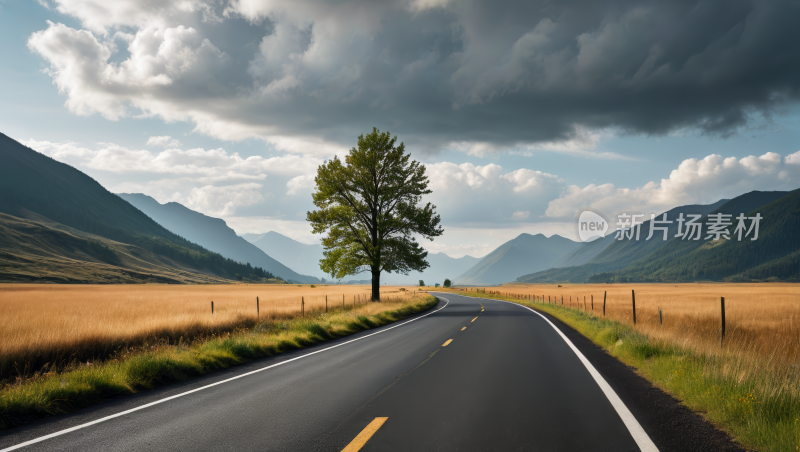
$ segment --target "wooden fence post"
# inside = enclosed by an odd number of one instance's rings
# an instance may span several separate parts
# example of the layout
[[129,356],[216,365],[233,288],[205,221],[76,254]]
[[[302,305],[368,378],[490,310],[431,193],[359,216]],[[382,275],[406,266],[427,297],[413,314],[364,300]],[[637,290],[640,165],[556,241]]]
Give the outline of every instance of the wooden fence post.
[[328,311],[328,298],[327,294],[325,298],[326,304],[326,314]]
[[345,296],[343,293],[343,299],[342,297],[343,303],[343,310],[345,307]]
[[301,317],[304,317],[304,297],[301,297]]
[[603,309],[603,316],[607,315],[606,314],[606,301],[607,291],[604,291]]
[[660,308],[660,306],[658,306],[659,318],[660,327],[664,326],[663,325],[663,317],[662,312]]
[[591,309],[593,312],[593,295],[591,295]]
[[721,346],[724,341],[726,328],[725,309],[725,298],[721,296]]
[[584,311],[587,311],[586,306],[586,298],[584,295]]
[[260,319],[260,306],[259,297],[257,297],[257,318]]
[[633,320],[633,324],[636,325],[636,314],[635,297],[635,293],[633,289],[632,292],[632,302]]
[[213,316],[214,313],[214,303],[215,302],[211,301],[211,312]]

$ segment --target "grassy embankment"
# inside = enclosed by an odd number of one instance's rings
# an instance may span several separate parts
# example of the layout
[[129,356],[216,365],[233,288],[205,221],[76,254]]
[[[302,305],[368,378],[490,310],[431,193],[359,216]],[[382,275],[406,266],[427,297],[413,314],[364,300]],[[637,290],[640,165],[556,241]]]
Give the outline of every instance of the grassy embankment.
[[258,323],[253,327],[239,329],[187,344],[180,341],[176,344],[149,347],[136,353],[128,354],[122,359],[113,359],[86,364],[75,363],[59,371],[55,370],[40,376],[9,385],[0,390],[0,427],[5,428],[27,421],[48,415],[70,412],[98,402],[102,399],[135,392],[173,381],[179,381],[289,350],[303,348],[322,341],[341,337],[401,320],[429,309],[436,304],[435,298],[425,293],[414,296],[400,296],[386,299],[383,303],[369,303],[361,305],[332,308],[327,314],[323,309],[305,310],[305,316],[279,320],[268,320]]
[[[640,318],[635,327],[622,321],[604,318],[601,310],[602,294],[596,299],[594,312],[584,308],[583,302],[573,302],[572,306],[556,304],[541,303],[542,295],[510,293],[483,293],[454,289],[456,293],[475,297],[500,299],[514,302],[548,313],[575,329],[624,363],[637,369],[641,375],[680,400],[689,408],[700,413],[713,423],[727,431],[744,446],[764,451],[800,451],[800,370],[794,353],[781,353],[777,350],[761,354],[747,344],[753,342],[746,331],[737,336],[737,331],[721,346],[717,329],[715,344],[700,340],[701,335],[694,336],[685,330],[682,341],[678,330],[668,334],[658,334],[651,319],[649,325]],[[777,336],[774,331],[766,329],[760,334]],[[519,299],[526,295],[532,296],[536,302]],[[695,318],[695,322],[708,323],[711,319]],[[545,292],[540,287],[533,292]],[[786,344],[780,344],[782,349],[787,349]],[[503,286],[496,291],[506,291]]]

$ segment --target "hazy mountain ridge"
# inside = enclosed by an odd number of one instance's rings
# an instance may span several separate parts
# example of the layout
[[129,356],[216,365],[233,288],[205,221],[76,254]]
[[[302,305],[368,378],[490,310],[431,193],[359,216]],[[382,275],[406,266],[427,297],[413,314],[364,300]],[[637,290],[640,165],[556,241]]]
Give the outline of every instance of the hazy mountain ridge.
[[[243,234],[242,237],[246,239],[264,251],[290,267],[306,273],[330,279],[329,275],[324,274],[319,267],[319,262],[323,257],[323,247],[318,244],[305,244],[292,239],[274,231],[258,234]],[[444,253],[429,253],[427,259],[430,265],[424,272],[411,272],[408,276],[394,273],[386,273],[381,276],[382,283],[397,284],[418,284],[418,280],[424,280],[426,284],[441,283],[447,278],[454,280],[455,276],[461,274],[480,260],[470,256],[458,258],[453,258]],[[343,281],[362,280],[363,275],[353,275],[343,279]]]
[[171,202],[162,204],[153,198],[143,194],[120,193],[119,196],[146,214],[162,226],[209,250],[213,251],[236,261],[258,266],[283,279],[304,283],[319,283],[319,279],[301,274],[266,253],[243,238],[238,236],[222,219],[210,217],[190,209],[177,202]]
[[519,276],[549,268],[581,244],[557,235],[546,237],[542,234],[533,235],[524,233],[501,245],[482,259],[470,269],[455,279],[454,283],[462,285],[484,285],[499,284],[512,281]]
[[[683,240],[675,237],[678,226],[675,221],[680,213],[702,214],[704,223],[710,213],[727,213],[736,216],[784,198],[790,192],[764,192],[754,191],[729,200],[724,199],[712,204],[680,206],[667,212],[667,219],[673,221],[667,232],[668,241],[661,240],[661,232],[657,232],[649,241],[645,240],[650,230],[649,220],[642,224],[640,240],[614,240],[607,237],[601,240],[611,240],[610,244],[600,253],[584,264],[571,267],[553,268],[520,277],[518,281],[538,283],[577,282],[598,282],[628,280],[645,281],[643,280],[664,281],[686,280],[686,274],[673,271],[665,271],[674,261],[710,243],[704,240],[696,241]],[[697,272],[691,277],[696,278]]]
[[[704,226],[704,237],[697,241],[674,238],[661,249],[609,275],[597,275],[589,281],[642,281],[646,282],[732,279],[737,280],[764,279],[772,277],[782,279],[800,277],[800,189],[790,192],[751,192],[735,198],[712,213],[732,214],[732,225],[728,227],[731,240],[722,238],[718,241],[704,240],[707,230]],[[751,218],[757,213],[762,215],[758,239],[754,241],[749,236],[741,241],[732,233],[737,223],[735,217],[742,213]]]

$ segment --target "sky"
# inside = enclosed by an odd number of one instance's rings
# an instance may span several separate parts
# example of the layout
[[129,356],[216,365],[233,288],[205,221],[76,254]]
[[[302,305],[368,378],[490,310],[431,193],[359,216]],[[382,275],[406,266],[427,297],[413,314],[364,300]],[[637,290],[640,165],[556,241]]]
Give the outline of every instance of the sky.
[[306,222],[316,169],[324,160],[343,155],[374,127],[397,136],[414,158],[425,164],[445,235],[422,245],[433,252],[480,257],[521,233],[558,234],[576,240],[574,222],[579,209],[590,207],[610,215],[622,211],[658,213],[680,205],[710,203],[754,190],[789,190],[800,188],[800,31],[800,3],[785,1],[470,1],[422,0],[356,2],[225,0],[0,0],[0,132],[87,173],[112,192],[145,193],[162,202],[176,201],[205,214],[223,219],[238,233],[277,231],[305,243],[319,242]]

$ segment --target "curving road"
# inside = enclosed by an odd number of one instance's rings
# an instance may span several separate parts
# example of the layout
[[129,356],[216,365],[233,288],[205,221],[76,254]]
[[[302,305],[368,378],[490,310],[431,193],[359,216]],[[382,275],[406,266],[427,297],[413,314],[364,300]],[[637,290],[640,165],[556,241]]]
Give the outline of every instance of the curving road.
[[445,451],[534,450],[594,451],[678,450],[687,444],[673,439],[655,445],[647,432],[666,438],[657,415],[642,426],[604,377],[602,365],[598,371],[565,334],[545,317],[519,305],[501,301],[477,299],[450,294],[439,294],[440,303],[433,311],[403,322],[292,353],[262,360],[179,385],[173,385],[131,397],[124,397],[69,416],[38,422],[0,437],[1,450],[50,451],[135,451],[150,450],[223,451],[264,450],[287,451],[414,451],[437,450]]

